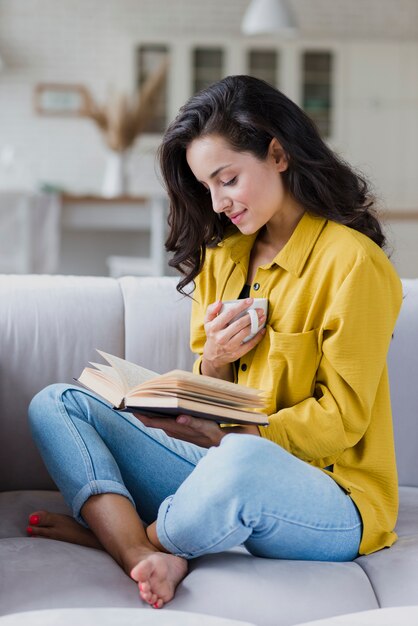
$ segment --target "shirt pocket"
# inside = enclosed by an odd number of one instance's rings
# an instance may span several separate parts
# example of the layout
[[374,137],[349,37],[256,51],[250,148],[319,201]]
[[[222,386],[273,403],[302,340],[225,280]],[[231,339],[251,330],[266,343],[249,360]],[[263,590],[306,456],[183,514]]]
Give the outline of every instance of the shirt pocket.
[[312,396],[314,391],[316,375],[319,362],[318,333],[316,329],[300,333],[283,333],[275,331],[270,326],[267,330],[270,342],[267,362],[266,377],[269,382],[269,391],[272,403],[272,412],[294,405]]

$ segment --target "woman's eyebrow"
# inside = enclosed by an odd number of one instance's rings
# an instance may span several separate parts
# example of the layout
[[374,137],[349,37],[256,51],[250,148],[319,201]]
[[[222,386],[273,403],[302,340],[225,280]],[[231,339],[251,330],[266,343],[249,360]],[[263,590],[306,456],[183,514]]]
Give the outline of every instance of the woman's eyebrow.
[[217,169],[211,174],[210,174],[209,178],[211,179],[215,178],[218,173],[222,170],[226,168],[231,166],[231,164],[227,164],[227,165],[222,166]]

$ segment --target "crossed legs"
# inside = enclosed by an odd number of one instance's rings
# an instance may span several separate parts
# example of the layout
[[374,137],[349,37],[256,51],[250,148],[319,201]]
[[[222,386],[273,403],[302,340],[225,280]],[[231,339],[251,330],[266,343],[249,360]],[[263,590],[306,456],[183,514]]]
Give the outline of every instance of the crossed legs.
[[[329,476],[294,457],[278,446],[262,438],[246,435],[231,434],[223,438],[220,446],[207,450],[170,438],[161,431],[146,428],[132,416],[115,412],[95,397],[77,388],[52,386],[37,395],[30,406],[30,418],[34,437],[52,476],[72,509],[74,519],[37,511],[38,524],[31,525],[33,535],[52,537],[105,549],[139,585],[141,598],[155,607],[161,607],[173,597],[177,585],[187,573],[187,561],[200,555],[224,550],[243,543],[252,554],[270,558],[329,560],[351,560],[357,556],[362,530],[361,519],[353,502]],[[145,530],[142,520],[149,524]]]

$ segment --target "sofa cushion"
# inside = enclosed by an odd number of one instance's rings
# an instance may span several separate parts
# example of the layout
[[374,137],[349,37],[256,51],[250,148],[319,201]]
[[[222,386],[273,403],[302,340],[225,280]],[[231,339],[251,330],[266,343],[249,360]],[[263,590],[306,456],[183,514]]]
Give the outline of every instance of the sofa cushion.
[[[254,557],[241,547],[224,553],[204,556],[190,562],[190,573],[180,585],[175,598],[167,607],[171,610],[194,612],[252,622],[260,626],[282,626],[300,623],[306,620],[378,607],[373,590],[363,569],[355,563],[329,563],[273,560]],[[107,607],[148,608],[139,598],[136,586],[105,552],[62,542],[26,536],[25,530],[29,513],[42,508],[65,513],[66,507],[59,492],[29,492],[0,493],[0,566],[1,608],[2,614],[39,609],[86,607]],[[272,612],[272,597],[277,610]]]
[[399,479],[399,484],[407,486],[418,486],[418,387],[417,383],[418,357],[418,280],[404,279],[402,283],[404,296],[401,311],[395,327],[394,336],[389,350],[388,361],[393,415],[394,429]]
[[402,626],[416,626],[418,623],[418,606],[404,606],[401,607],[378,609],[335,617],[323,620],[317,620],[305,623],[300,626],[393,626],[397,625]]
[[23,537],[27,537],[26,529],[28,525],[28,518],[31,513],[40,510],[45,510],[57,513],[71,514],[61,494],[57,491],[28,490],[30,491],[13,491],[0,493],[0,539]]
[[[281,561],[254,557],[242,550],[238,549],[221,554],[204,556],[191,562],[189,574],[179,586],[175,598],[167,607],[171,610],[195,612],[252,622],[260,626],[285,626],[295,624],[314,618],[319,618],[378,607],[375,596],[363,570],[355,563],[328,563]],[[87,607],[104,607],[149,608],[139,597],[137,587],[123,572],[112,558],[102,551],[52,540],[19,537],[14,539],[0,539],[1,614],[5,614],[38,609]]]
[[191,298],[179,295],[175,288],[179,278],[171,277],[152,278],[144,277],[124,277],[119,280],[124,300],[125,313],[126,359],[135,362],[159,373],[164,373],[176,368],[191,370],[193,365],[194,357],[189,347],[191,304]]
[[31,399],[40,389],[53,382],[70,382],[94,356],[96,347],[123,357],[124,353],[123,302],[118,282],[109,278],[57,276],[0,276],[0,439],[1,443],[0,466],[0,490],[40,488],[53,488],[53,483],[46,471],[30,435],[27,420],[27,408]]
[[162,611],[147,610],[139,613],[140,609],[117,609],[108,607],[106,608],[78,609],[61,609],[38,611],[32,611],[5,616],[0,619],[0,626],[22,626],[28,624],[32,626],[72,626],[76,624],[80,626],[125,626],[197,626],[255,626],[246,622],[232,620],[201,614],[170,610],[166,608]]
[[[263,622],[257,622],[257,612],[262,611],[263,601],[269,606],[268,596],[277,597],[281,611],[280,624],[292,624],[313,618],[376,607],[418,603],[418,488],[400,487],[400,508],[397,529],[399,540],[393,547],[358,559],[353,563],[334,564],[279,561],[253,557],[241,548],[217,555],[208,555],[191,562],[190,574],[182,584],[170,608],[201,612],[267,624],[274,623],[266,616]],[[137,607],[140,601],[130,581],[108,555],[98,551],[55,541],[26,537],[28,514],[39,509],[69,513],[60,493],[48,491],[0,492],[0,561],[5,570],[0,579],[4,588],[2,609],[4,613],[37,608],[84,606],[118,606]],[[28,576],[25,595],[20,593],[17,578],[24,580]],[[30,579],[33,566],[42,570],[42,578]],[[100,570],[99,580],[88,578],[96,569]],[[254,575],[257,579],[257,598],[253,596]],[[27,574],[18,564],[28,561]],[[238,614],[236,608],[237,601],[243,608]],[[15,561],[8,574],[10,559]],[[304,605],[307,602],[311,608],[309,613]],[[229,594],[221,592],[224,585]],[[67,565],[62,572],[63,561]]]
[[400,487],[400,504],[398,520],[396,530],[400,539],[389,549],[385,549],[365,557],[361,557],[356,561],[364,570],[370,580],[377,598],[379,606],[383,607],[418,604],[418,489],[410,487]]
[[415,535],[402,537],[389,549],[385,549],[365,557],[361,557],[356,561],[364,570],[372,585],[380,607],[396,606],[418,604],[418,531]]

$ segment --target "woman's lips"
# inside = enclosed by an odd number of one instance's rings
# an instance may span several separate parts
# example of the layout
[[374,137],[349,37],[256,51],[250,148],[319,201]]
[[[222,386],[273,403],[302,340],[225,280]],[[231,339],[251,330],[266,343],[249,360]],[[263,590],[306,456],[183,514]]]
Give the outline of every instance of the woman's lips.
[[232,223],[237,224],[240,222],[244,215],[246,211],[246,209],[236,213],[229,216],[228,216]]

